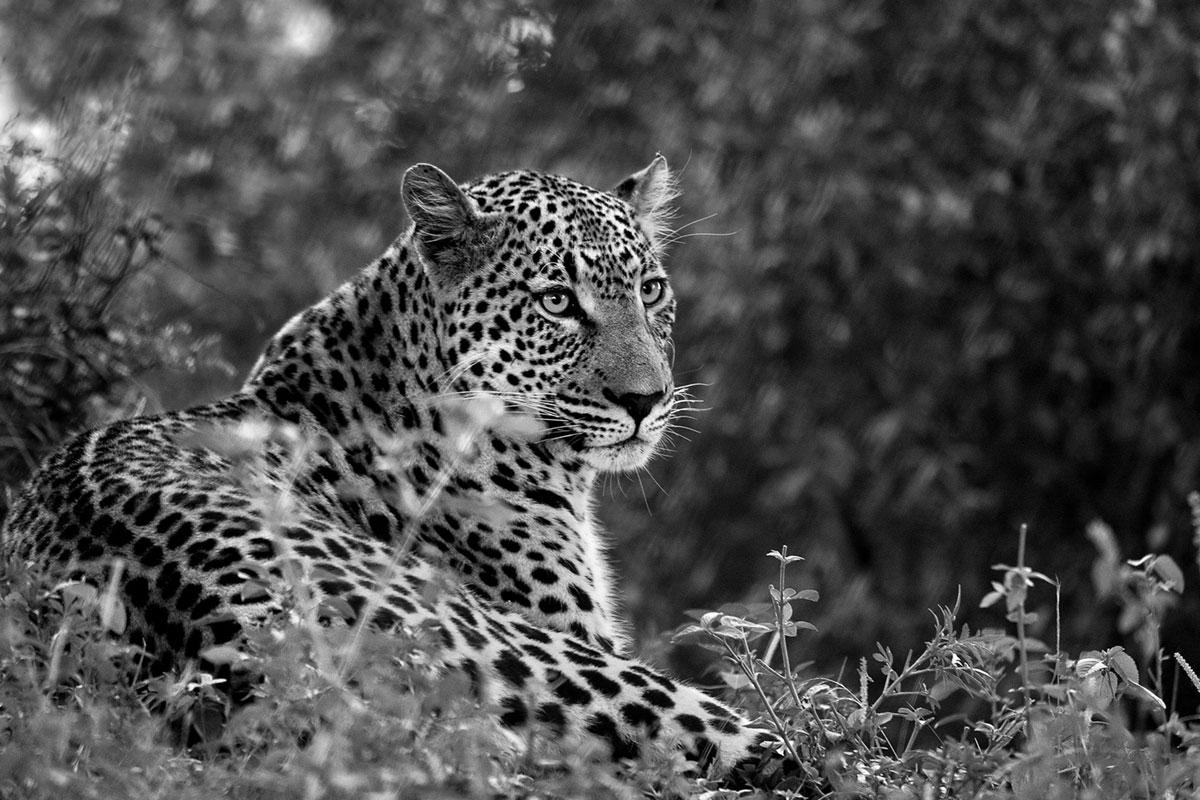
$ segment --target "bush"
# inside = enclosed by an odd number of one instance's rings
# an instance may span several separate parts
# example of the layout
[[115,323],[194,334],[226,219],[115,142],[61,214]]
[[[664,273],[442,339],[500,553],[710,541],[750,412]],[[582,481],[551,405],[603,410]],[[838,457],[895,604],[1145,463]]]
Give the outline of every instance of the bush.
[[[788,647],[801,631],[816,629],[796,616],[795,603],[816,600],[816,592],[787,587],[787,567],[802,560],[784,548],[769,554],[777,563],[779,576],[766,603],[733,606],[698,615],[698,623],[681,628],[675,639],[696,642],[724,655],[723,678],[743,707],[755,709],[775,734],[771,752],[749,770],[748,779],[786,797],[1108,798],[1189,796],[1200,788],[1200,725],[1161,700],[1163,663],[1173,661],[1198,691],[1200,682],[1184,657],[1154,648],[1147,673],[1120,646],[1068,655],[1059,645],[1036,641],[1027,632],[1036,615],[1025,608],[1032,595],[1059,586],[1024,563],[1025,535],[1022,531],[1018,564],[997,566],[1002,575],[981,605],[1002,604],[1010,630],[958,627],[959,604],[934,613],[935,633],[923,649],[897,660],[891,648],[880,644],[870,660],[861,657],[852,679],[814,674],[806,664],[793,668]],[[1128,578],[1145,588],[1140,600],[1162,605],[1182,590],[1182,575],[1174,562],[1145,558],[1131,563]]]
[[[106,111],[77,119],[59,145],[60,154],[51,155],[18,139],[0,149],[0,302],[0,485],[15,488],[69,432],[128,412],[140,399],[128,381],[147,368],[166,365],[187,369],[210,356],[212,341],[194,341],[186,322],[163,323],[139,303],[139,290],[146,274],[164,268],[163,223],[154,215],[135,212],[118,199],[113,168],[122,144],[125,121],[119,111]],[[8,504],[0,495],[0,520]]]

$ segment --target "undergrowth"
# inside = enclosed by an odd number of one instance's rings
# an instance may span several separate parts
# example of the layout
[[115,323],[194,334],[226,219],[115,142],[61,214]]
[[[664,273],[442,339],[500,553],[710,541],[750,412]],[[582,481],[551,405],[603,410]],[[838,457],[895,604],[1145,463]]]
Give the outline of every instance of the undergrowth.
[[[1200,727],[1196,713],[1170,707],[1162,700],[1165,668],[1172,666],[1200,690],[1195,670],[1177,653],[1165,654],[1158,645],[1162,618],[1184,587],[1183,571],[1168,555],[1119,560],[1111,531],[1097,522],[1088,533],[1100,552],[1093,571],[1099,593],[1118,596],[1122,603],[1121,628],[1139,643],[1141,663],[1119,646],[1073,654],[1062,651],[1057,638],[1050,645],[1028,635],[1037,615],[1027,609],[1032,592],[1050,592],[1058,609],[1058,584],[1024,563],[1025,529],[1021,530],[1016,565],[995,565],[1000,577],[979,604],[1002,606],[1005,626],[974,631],[956,621],[963,599],[933,612],[933,635],[922,651],[899,658],[883,644],[847,677],[819,676],[791,663],[788,643],[810,625],[794,617],[797,603],[818,600],[815,591],[787,588],[787,566],[801,560],[784,548],[768,554],[779,563],[779,583],[769,588],[769,601],[754,606],[736,605],[697,615],[697,622],[680,628],[675,640],[697,643],[721,653],[728,667],[722,676],[739,705],[757,712],[774,734],[772,753],[757,765],[754,780],[780,797],[992,798],[1191,798],[1200,788]],[[1200,509],[1200,496],[1192,495],[1193,511]]]
[[[1195,717],[1161,700],[1167,668],[1200,686],[1192,665],[1156,646],[1161,617],[1183,586],[1182,570],[1166,556],[1115,562],[1102,529],[1096,527],[1098,589],[1120,592],[1141,651],[1132,655],[1118,646],[1072,654],[1028,634],[1036,619],[1028,609],[1033,592],[1057,598],[1056,582],[1025,564],[997,565],[998,578],[980,604],[1003,611],[1004,627],[974,631],[956,622],[963,601],[933,611],[933,634],[923,650],[898,657],[884,644],[843,676],[818,675],[793,660],[798,638],[812,626],[800,619],[802,604],[819,601],[816,591],[789,587],[787,569],[801,559],[783,547],[770,553],[779,570],[765,602],[702,613],[676,633],[676,641],[699,643],[722,654],[727,695],[772,734],[762,754],[722,783],[687,776],[680,755],[651,755],[639,763],[611,764],[583,741],[560,741],[540,731],[505,731],[490,711],[472,701],[466,676],[442,669],[428,631],[371,632],[340,623],[321,623],[294,598],[278,618],[252,632],[244,646],[212,648],[203,671],[194,662],[162,675],[148,669],[145,652],[119,638],[125,619],[114,576],[106,588],[73,582],[54,583],[17,562],[5,565],[0,587],[0,798],[186,798],[613,797],[842,797],[930,798],[1189,797],[1200,788],[1200,725]],[[233,708],[230,685],[254,696]]]
[[[54,583],[14,562],[4,569],[0,607],[0,797],[9,798],[287,798],[410,798],[542,796],[638,797],[638,786],[669,791],[680,763],[669,757],[616,766],[584,742],[553,739],[538,731],[513,732],[500,727],[496,715],[474,703],[466,675],[442,669],[426,631],[377,632],[340,624],[312,624],[312,616],[296,608],[251,633],[244,646],[211,648],[206,672],[193,663],[160,675],[148,669],[144,652],[112,635],[124,616],[114,595],[77,582]],[[231,709],[229,685],[247,684],[254,700]]]

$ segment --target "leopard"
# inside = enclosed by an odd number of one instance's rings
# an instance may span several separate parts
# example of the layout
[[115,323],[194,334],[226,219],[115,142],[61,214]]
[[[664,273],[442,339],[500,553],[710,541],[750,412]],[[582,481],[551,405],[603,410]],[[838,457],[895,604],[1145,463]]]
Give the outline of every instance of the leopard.
[[676,301],[664,264],[677,181],[661,155],[605,192],[562,176],[527,170],[503,172],[460,185],[432,163],[415,164],[403,174],[399,194],[410,224],[383,254],[322,300],[294,315],[271,340],[238,391],[190,409],[124,419],[75,435],[43,463],[14,502],[0,535],[4,555],[99,582],[120,562],[119,590],[132,636],[162,669],[195,661],[218,646],[239,646],[249,632],[281,612],[278,595],[261,591],[262,582],[298,581],[309,597],[332,599],[355,621],[385,632],[435,630],[442,664],[468,673],[473,691],[510,729],[534,726],[596,742],[615,759],[636,758],[647,746],[679,750],[698,768],[722,775],[757,751],[765,737],[757,723],[708,693],[635,656],[593,497],[599,476],[639,469],[660,449],[681,403],[671,372]]

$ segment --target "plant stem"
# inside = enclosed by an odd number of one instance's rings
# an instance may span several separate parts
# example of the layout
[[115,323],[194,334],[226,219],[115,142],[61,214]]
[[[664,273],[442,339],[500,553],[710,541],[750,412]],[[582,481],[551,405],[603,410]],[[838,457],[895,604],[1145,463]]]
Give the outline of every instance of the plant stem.
[[779,564],[779,598],[775,604],[779,641],[784,671],[786,677],[785,682],[799,711],[801,705],[801,700],[794,684],[794,677],[790,663],[787,638],[785,634],[785,620],[783,616],[785,584],[785,574],[787,558],[787,546],[783,545],[781,549],[782,558]]
[[887,699],[910,694],[922,694],[918,692],[909,692],[896,690],[905,680],[915,675],[930,672],[924,666],[931,658],[931,654],[928,649],[908,664],[907,658],[911,657],[911,653],[906,657],[906,663],[903,669],[895,675],[894,679],[889,681],[885,677],[885,684],[878,697],[869,707],[874,712],[878,712],[883,702]]
[[[1029,686],[1028,655],[1025,628],[1025,600],[1023,596],[1019,610],[1017,621],[1018,636],[1022,684],[1021,688],[1024,702],[1024,714],[1028,727],[1031,701]],[[1026,577],[1025,568],[1027,525],[1022,523],[1019,532],[1019,541],[1017,567],[1022,579],[1027,582],[1026,591],[1032,582]]]
[[798,765],[802,762],[791,741],[783,724],[762,687],[753,668],[755,657],[744,637],[742,641],[745,652],[744,656],[738,654],[724,638],[719,639],[730,657],[754,687],[790,755]]

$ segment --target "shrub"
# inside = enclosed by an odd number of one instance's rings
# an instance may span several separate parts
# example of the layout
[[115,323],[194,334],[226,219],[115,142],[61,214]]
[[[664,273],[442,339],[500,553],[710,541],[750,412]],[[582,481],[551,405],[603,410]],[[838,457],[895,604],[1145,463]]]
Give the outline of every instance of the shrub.
[[[123,120],[117,111],[97,111],[63,127],[66,133],[53,155],[18,138],[0,148],[0,309],[0,486],[15,487],[68,432],[126,411],[138,401],[129,379],[152,366],[192,367],[199,361],[212,361],[211,340],[195,341],[186,323],[163,324],[138,303],[140,284],[146,275],[167,265],[162,246],[165,230],[155,215],[130,208],[120,201],[112,170],[121,148]],[[0,496],[0,520],[7,505]]]

